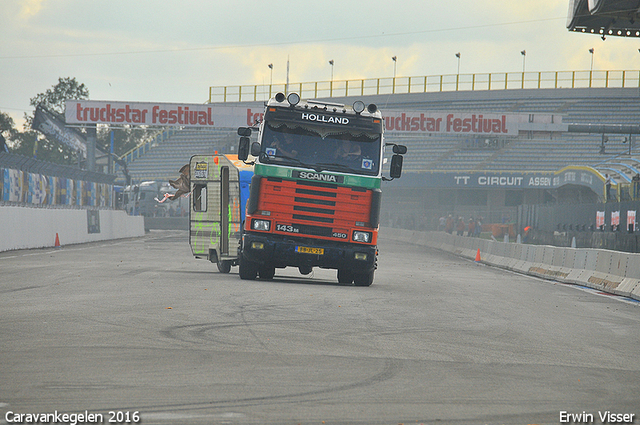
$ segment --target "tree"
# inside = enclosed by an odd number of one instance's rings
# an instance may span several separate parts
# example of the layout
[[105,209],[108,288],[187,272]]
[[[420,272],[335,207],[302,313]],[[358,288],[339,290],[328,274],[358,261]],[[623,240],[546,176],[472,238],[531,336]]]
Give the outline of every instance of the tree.
[[6,141],[6,146],[12,148],[16,143],[16,138],[19,133],[14,127],[15,123],[9,114],[0,111],[0,135],[2,135]]
[[27,130],[23,132],[16,132],[12,140],[13,143],[11,149],[10,147],[10,152],[13,153],[31,157],[38,154],[34,150],[39,133],[35,131],[31,130]]
[[[85,100],[89,99],[89,90],[85,85],[80,83],[74,78],[64,78],[60,77],[56,85],[30,99],[30,103],[34,108],[34,112],[30,115],[25,114],[24,132],[16,131],[13,119],[7,114],[0,112],[0,132],[9,142],[11,152],[28,156],[35,156],[39,159],[62,164],[78,164],[77,152],[56,140],[50,140],[38,132],[30,129],[35,115],[35,107],[42,105],[52,112],[62,115],[64,114],[66,100],[76,99]],[[157,131],[144,128],[127,127],[127,128],[114,129],[114,153],[120,157],[144,141],[150,140]],[[110,135],[111,129],[107,126],[97,126],[97,148],[106,153],[110,152]]]
[[0,132],[6,139],[8,141],[12,140],[15,136],[18,131],[14,128],[15,124],[13,118],[8,114],[0,111]]
[[56,112],[60,114],[64,114],[65,106],[65,101],[75,99],[84,100],[89,99],[89,90],[85,85],[80,83],[75,78],[64,78],[60,77],[58,83],[44,93],[39,94],[30,99],[30,105],[35,107],[38,105],[42,105],[51,111]]
[[0,112],[0,133],[12,133],[16,131],[14,127],[15,125],[14,121],[11,117],[11,116],[6,113],[2,112]]
[[[85,85],[80,83],[74,78],[69,77],[65,78],[59,77],[58,83],[44,93],[41,93],[30,99],[30,105],[34,107],[42,105],[51,111],[63,115],[65,107],[65,101],[73,99],[89,99],[89,90]],[[64,164],[74,164],[78,162],[77,152],[66,145],[56,140],[45,137],[34,137],[30,134],[21,138],[19,153],[27,155],[33,155],[40,159],[47,161]],[[34,112],[29,116],[25,113],[25,133],[33,132],[30,130],[35,114],[35,108]]]

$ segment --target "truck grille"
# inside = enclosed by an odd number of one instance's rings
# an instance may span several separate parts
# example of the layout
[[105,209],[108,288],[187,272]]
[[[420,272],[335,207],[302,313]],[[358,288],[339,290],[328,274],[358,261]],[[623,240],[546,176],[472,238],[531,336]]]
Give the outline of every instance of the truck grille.
[[331,237],[335,233],[345,234],[358,223],[368,225],[370,219],[371,191],[361,188],[347,187],[329,183],[300,181],[282,179],[266,178],[261,180],[259,211],[271,211],[271,217],[276,223],[291,225],[295,228],[294,233],[326,237]]

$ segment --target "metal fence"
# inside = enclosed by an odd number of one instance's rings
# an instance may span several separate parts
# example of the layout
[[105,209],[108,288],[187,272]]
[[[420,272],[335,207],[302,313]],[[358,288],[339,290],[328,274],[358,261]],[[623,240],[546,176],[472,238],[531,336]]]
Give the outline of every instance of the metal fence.
[[588,70],[584,71],[522,72],[441,75],[406,77],[393,77],[370,79],[340,80],[283,84],[224,86],[213,86],[209,88],[209,103],[249,101],[262,101],[267,100],[279,92],[297,92],[304,98],[323,98],[391,94],[419,93],[453,91],[498,90],[519,89],[602,88],[623,88],[640,87],[640,71],[632,70],[616,70],[596,71]]
[[0,168],[7,169],[12,169],[30,173],[63,178],[100,183],[112,184],[115,179],[115,175],[92,172],[75,167],[38,160],[34,158],[15,154],[0,152]]
[[26,206],[38,208],[73,208],[90,209],[111,208],[113,204],[113,183],[115,176],[83,170],[75,167],[42,161],[20,155],[5,153],[0,153],[0,206]]
[[585,231],[596,229],[596,215],[598,211],[604,212],[605,230],[611,230],[613,212],[619,212],[619,229],[626,229],[628,211],[640,212],[640,200],[636,201],[615,202],[592,204],[563,204],[541,205],[522,205],[518,207],[518,222],[521,228],[531,226],[541,231],[548,232]]

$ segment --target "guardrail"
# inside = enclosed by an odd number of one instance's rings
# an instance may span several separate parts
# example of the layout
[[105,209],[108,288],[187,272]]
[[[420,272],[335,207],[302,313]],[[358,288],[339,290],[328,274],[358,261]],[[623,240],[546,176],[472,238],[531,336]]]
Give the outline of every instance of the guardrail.
[[578,88],[625,88],[640,87],[640,71],[632,70],[622,70],[592,71],[525,72],[435,75],[429,76],[342,80],[281,84],[226,86],[210,86],[209,91],[209,103],[267,100],[279,92],[297,92],[304,98],[323,98],[388,94],[424,93],[429,92],[521,89]]
[[595,289],[640,300],[640,254],[635,254],[599,249],[582,249],[500,242],[450,235],[443,232],[419,232],[393,228],[381,228],[380,236],[441,250],[485,264],[564,283],[585,286]]

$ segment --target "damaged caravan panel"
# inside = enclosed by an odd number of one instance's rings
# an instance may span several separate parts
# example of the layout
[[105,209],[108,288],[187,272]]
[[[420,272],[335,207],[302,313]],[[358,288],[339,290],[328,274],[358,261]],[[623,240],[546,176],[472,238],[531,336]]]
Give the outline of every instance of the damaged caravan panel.
[[193,255],[197,258],[207,259],[216,264],[221,272],[228,273],[233,265],[238,265],[238,248],[241,237],[241,230],[244,219],[246,203],[249,195],[249,187],[254,167],[245,164],[233,155],[194,155],[190,161],[190,185],[191,191],[190,214],[190,243]]

